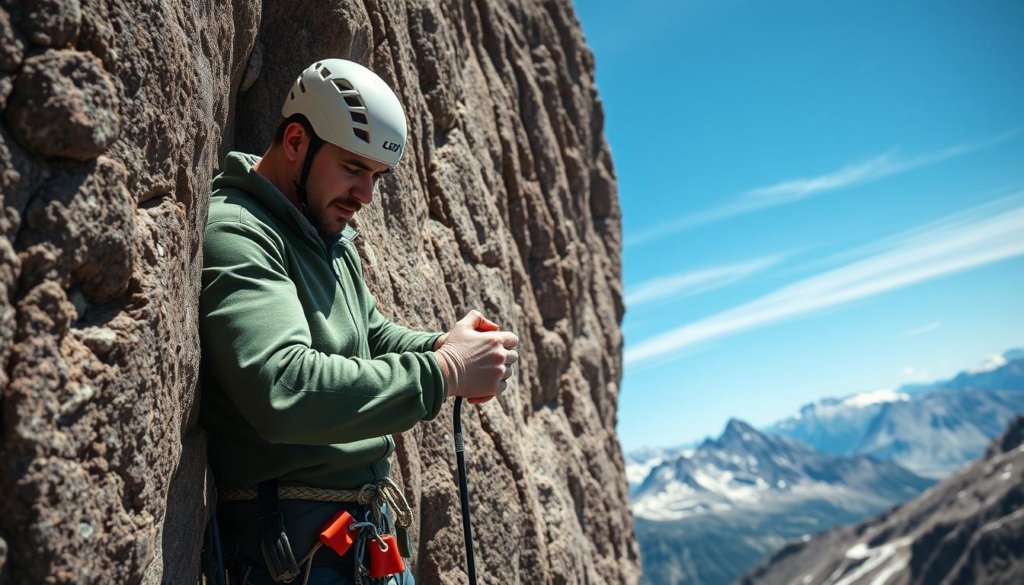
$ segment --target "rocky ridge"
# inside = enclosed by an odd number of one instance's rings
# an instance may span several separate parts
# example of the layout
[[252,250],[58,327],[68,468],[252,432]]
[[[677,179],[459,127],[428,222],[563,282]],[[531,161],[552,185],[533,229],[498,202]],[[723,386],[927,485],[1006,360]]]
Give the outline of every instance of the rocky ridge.
[[[189,583],[196,573],[207,495],[203,434],[196,424],[198,351],[195,312],[209,179],[229,148],[261,152],[279,118],[279,103],[298,70],[326,54],[365,62],[395,86],[407,109],[412,138],[399,171],[381,183],[376,203],[362,212],[359,243],[371,288],[385,314],[411,327],[445,329],[470,308],[478,308],[522,337],[518,380],[501,399],[464,413],[479,571],[511,583],[635,583],[640,577],[621,451],[614,432],[621,363],[620,216],[591,55],[569,4],[540,1],[266,3],[256,1],[124,3],[120,0],[25,0],[0,7],[0,188],[0,389],[0,580],[15,583]],[[397,439],[396,475],[418,514],[415,569],[420,583],[453,583],[465,580],[450,434],[450,409]]]

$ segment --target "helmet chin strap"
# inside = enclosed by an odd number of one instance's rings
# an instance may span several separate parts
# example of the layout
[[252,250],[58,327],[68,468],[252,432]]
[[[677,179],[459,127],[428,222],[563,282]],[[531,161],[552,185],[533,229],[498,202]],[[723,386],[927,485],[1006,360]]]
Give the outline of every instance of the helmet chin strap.
[[308,216],[308,194],[306,186],[314,157],[325,141],[314,132],[308,132],[309,138],[309,143],[299,181],[293,183],[295,187],[297,196],[304,215]]

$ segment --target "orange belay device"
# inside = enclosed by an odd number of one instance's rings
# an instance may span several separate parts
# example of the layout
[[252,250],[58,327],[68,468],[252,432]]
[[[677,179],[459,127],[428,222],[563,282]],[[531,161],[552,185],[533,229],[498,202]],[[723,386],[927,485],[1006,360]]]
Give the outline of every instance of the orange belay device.
[[371,577],[378,578],[384,577],[404,571],[404,563],[399,551],[395,537],[390,534],[384,534],[379,537],[377,544],[371,543],[370,558],[370,573]]
[[[371,577],[378,578],[404,572],[405,568],[395,537],[390,534],[379,535],[374,526],[373,535],[370,553],[370,567],[369,572]],[[319,538],[320,544],[328,547],[335,551],[339,556],[343,556],[356,542],[355,530],[373,526],[366,523],[356,523],[354,518],[346,511],[342,510],[337,513],[322,528]]]
[[354,543],[355,539],[349,528],[355,520],[347,511],[342,510],[338,513],[325,525],[320,534],[319,539],[322,544],[329,547],[335,551],[339,556],[343,556]]

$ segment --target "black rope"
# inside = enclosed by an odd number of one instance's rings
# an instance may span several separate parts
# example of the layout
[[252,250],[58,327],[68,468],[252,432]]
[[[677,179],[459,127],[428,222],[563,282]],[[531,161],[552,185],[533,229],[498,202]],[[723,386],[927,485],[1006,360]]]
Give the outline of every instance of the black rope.
[[470,519],[470,508],[462,429],[461,422],[461,410],[463,402],[463,397],[457,397],[454,406],[454,436],[462,514],[466,547],[467,565],[470,585],[477,585],[474,556],[471,524]]

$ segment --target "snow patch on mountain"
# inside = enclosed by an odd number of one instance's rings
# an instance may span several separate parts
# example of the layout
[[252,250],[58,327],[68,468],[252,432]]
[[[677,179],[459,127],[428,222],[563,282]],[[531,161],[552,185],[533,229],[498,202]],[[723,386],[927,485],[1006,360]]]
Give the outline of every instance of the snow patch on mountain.
[[679,447],[662,449],[652,448],[644,448],[633,451],[625,455],[627,483],[631,492],[642,483],[649,476],[652,471],[666,461],[678,458],[687,458],[693,455],[695,449]]
[[967,370],[967,373],[971,374],[975,374],[993,371],[1009,363],[1004,355],[992,355],[973,368]]
[[653,457],[639,463],[626,463],[626,470],[627,481],[631,488],[643,482],[654,468],[661,464],[664,460],[660,457]]
[[910,399],[910,395],[906,393],[890,389],[882,389],[878,390],[856,394],[843,399],[839,406],[851,408],[862,408],[872,405],[892,402],[905,401]]
[[913,538],[902,538],[870,548],[866,543],[858,543],[846,552],[846,558],[862,562],[857,569],[835,582],[835,585],[854,585],[877,569],[881,569],[870,583],[885,584],[892,575],[903,570],[909,565],[910,553],[909,547],[912,543]]

